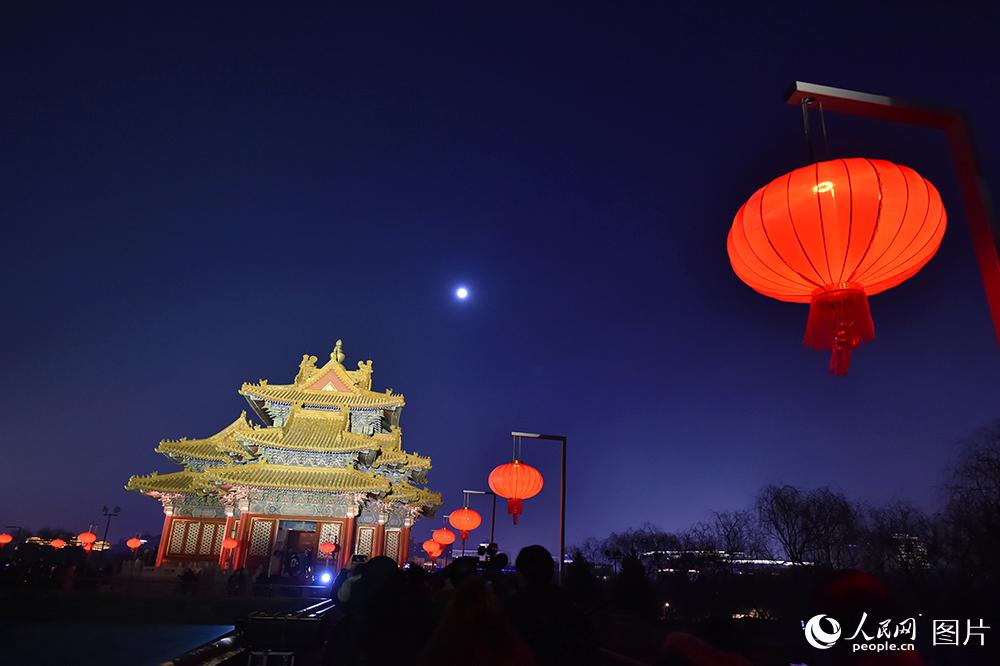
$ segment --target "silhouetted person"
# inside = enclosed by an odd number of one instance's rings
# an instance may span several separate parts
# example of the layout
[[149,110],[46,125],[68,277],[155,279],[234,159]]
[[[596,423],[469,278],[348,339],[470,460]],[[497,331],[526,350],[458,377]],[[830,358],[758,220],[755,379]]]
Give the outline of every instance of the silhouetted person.
[[313,553],[311,548],[307,548],[304,552],[304,558],[303,556],[305,570],[309,571],[311,568],[313,560]]
[[246,586],[246,574],[244,568],[239,568],[230,575],[227,581],[227,591],[231,594],[243,594]]
[[521,550],[516,560],[516,568],[523,581],[524,586],[510,601],[508,606],[513,623],[542,666],[568,664],[597,664],[599,660],[597,648],[590,628],[562,590],[553,583],[555,565],[549,552],[541,545],[532,545]]
[[439,625],[417,662],[421,666],[463,666],[470,663],[479,666],[533,666],[536,662],[531,651],[514,630],[502,607],[483,579],[478,577],[466,577],[460,581]]
[[581,613],[588,614],[595,612],[600,604],[600,591],[596,580],[592,574],[590,566],[578,552],[567,567],[563,582],[563,586],[570,599]]
[[191,568],[187,568],[178,576],[179,582],[179,591],[182,593],[194,594],[197,579],[197,575]]
[[504,553],[497,553],[488,561],[485,570],[485,577],[497,598],[504,603],[514,595],[515,589],[509,576],[505,574],[503,570],[509,563],[508,556]]
[[384,556],[378,556],[366,562],[356,569],[356,576],[349,579],[348,593],[339,595],[346,598],[342,603],[345,616],[336,626],[330,638],[324,663],[341,665],[360,664],[375,666],[398,664],[399,659],[398,644],[393,640],[386,640],[387,627],[392,627],[406,616],[401,615],[402,583],[401,574],[395,560]]

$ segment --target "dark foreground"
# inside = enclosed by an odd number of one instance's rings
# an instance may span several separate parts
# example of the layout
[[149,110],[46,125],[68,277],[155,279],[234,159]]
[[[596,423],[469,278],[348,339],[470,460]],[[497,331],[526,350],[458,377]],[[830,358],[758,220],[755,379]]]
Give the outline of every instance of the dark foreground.
[[309,603],[309,598],[269,598],[227,595],[223,590],[205,590],[196,595],[178,594],[173,587],[137,584],[128,590],[114,591],[97,589],[64,591],[21,588],[0,590],[0,663],[13,666],[58,664],[124,666],[158,665],[231,630],[251,613],[257,611],[272,613],[295,610]]

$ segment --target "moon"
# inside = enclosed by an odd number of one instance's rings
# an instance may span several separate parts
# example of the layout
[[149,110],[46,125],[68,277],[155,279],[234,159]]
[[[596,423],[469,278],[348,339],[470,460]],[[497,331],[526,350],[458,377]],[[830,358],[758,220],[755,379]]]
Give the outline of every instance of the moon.
[[455,297],[460,300],[465,300],[469,297],[470,293],[467,287],[463,286],[459,286],[455,291]]

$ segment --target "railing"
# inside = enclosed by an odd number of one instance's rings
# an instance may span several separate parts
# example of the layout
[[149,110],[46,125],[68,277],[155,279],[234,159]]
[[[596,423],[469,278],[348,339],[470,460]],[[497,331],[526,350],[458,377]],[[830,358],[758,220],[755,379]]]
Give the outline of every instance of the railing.
[[328,625],[329,612],[335,607],[333,600],[327,599],[291,613],[274,613],[254,612],[235,629],[166,662],[161,666],[227,666],[231,664],[245,664],[248,658],[257,653],[292,653],[304,650],[321,649]]

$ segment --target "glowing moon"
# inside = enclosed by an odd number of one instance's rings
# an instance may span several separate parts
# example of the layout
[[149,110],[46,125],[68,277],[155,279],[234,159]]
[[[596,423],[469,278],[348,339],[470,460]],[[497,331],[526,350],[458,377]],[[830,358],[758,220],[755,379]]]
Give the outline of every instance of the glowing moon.
[[469,290],[466,287],[462,286],[455,289],[455,296],[460,300],[464,300],[468,298],[469,294]]

